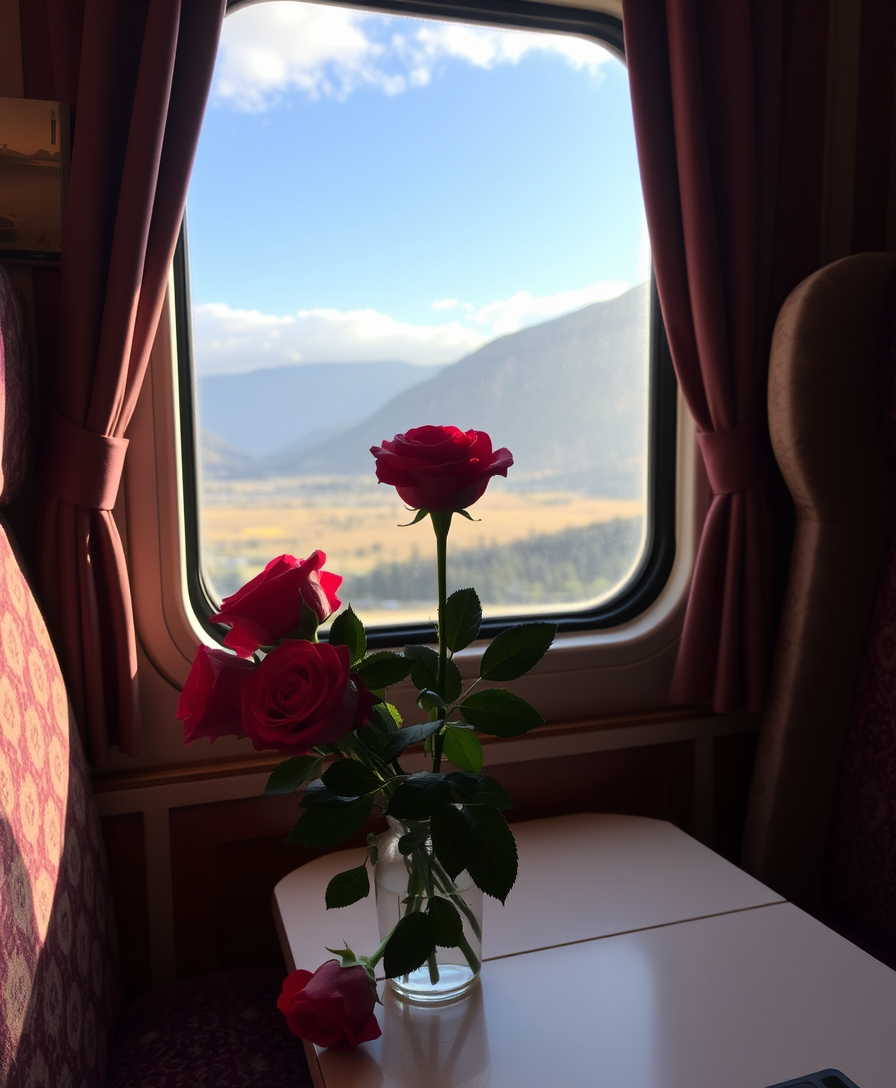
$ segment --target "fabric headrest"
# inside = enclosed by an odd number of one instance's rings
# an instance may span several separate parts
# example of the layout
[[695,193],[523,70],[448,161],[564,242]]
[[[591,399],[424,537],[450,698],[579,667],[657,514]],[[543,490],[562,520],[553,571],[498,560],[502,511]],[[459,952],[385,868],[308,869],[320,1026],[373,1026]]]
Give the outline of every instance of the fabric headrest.
[[0,265],[0,505],[5,505],[15,497],[24,480],[29,460],[31,441],[30,399],[28,395],[31,380],[23,306],[20,294],[5,269]]

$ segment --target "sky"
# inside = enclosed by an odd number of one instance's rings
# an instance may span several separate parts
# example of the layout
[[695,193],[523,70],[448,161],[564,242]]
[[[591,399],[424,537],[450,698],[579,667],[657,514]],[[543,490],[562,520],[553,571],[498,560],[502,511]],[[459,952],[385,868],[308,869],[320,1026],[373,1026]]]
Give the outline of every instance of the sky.
[[426,365],[451,363],[496,337],[618,294],[648,277],[649,260],[625,69],[601,47],[576,37],[496,30],[287,1],[253,5],[227,18],[191,185],[187,220],[196,364],[201,375],[300,363],[397,360]]

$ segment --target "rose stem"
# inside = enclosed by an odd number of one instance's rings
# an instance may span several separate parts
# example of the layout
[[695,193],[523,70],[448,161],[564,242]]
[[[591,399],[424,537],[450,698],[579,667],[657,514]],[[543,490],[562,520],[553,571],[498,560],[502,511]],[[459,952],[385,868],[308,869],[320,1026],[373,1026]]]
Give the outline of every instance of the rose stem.
[[[447,646],[445,636],[446,613],[447,609],[447,540],[453,512],[449,511],[431,511],[431,518],[437,541],[438,613],[438,662],[437,687],[440,698],[445,701],[447,662]],[[442,733],[437,733],[434,739],[433,750],[433,773],[439,773],[444,739]]]
[[436,859],[433,859],[433,868],[434,878],[442,892],[448,895],[454,902],[456,907],[461,910],[467,918],[476,937],[481,940],[481,928],[473,912],[466,902],[454,883],[446,874]]
[[393,928],[370,957],[365,957],[371,968],[375,967],[384,954],[386,946],[391,937],[394,932],[394,926]]
[[[424,845],[419,854],[418,859],[424,884],[424,896],[429,900],[434,899],[433,874],[430,864],[431,856]],[[436,951],[434,947],[427,959],[430,982],[433,986],[437,985],[440,977]]]

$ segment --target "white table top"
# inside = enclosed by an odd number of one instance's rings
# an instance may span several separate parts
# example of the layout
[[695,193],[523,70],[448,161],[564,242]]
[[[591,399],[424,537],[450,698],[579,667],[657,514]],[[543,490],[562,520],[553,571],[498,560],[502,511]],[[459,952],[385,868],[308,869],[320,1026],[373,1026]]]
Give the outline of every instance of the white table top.
[[[896,1083],[896,974],[665,822],[630,817],[582,816],[514,826],[521,853],[521,874],[502,918],[500,905],[484,918],[485,956],[480,985],[468,999],[438,1009],[406,1005],[385,992],[385,1007],[377,1010],[384,1037],[344,1055],[306,1045],[316,1085],[332,1088],[757,1088],[829,1067],[839,1068],[861,1088],[892,1088]],[[274,891],[288,937],[304,926],[293,952],[311,970],[327,957],[319,938],[329,925],[321,888],[332,873],[358,860],[313,861],[319,872],[296,880],[311,864],[285,878]],[[507,951],[514,938],[525,946]]]
[[[531,950],[782,901],[781,897],[667,822],[635,816],[584,814],[525,822],[512,826],[519,850],[519,877],[504,906],[489,897],[484,897],[483,960]],[[359,955],[376,948],[379,942],[373,896],[345,909],[326,911],[323,892],[332,876],[363,861],[363,848],[321,856],[282,879],[275,888],[274,899],[293,965],[313,969],[326,957],[323,950],[347,944]]]

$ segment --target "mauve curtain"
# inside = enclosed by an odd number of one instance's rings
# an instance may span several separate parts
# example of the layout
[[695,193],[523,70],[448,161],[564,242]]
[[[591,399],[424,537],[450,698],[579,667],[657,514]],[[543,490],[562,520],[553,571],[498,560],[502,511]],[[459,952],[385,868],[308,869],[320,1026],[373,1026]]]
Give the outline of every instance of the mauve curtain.
[[163,300],[214,64],[226,0],[47,0],[45,20],[53,63],[55,95],[73,104],[72,160],[64,227],[64,259],[60,284],[59,338],[41,444],[40,578],[43,602],[57,638],[70,691],[90,759],[101,764],[114,743],[129,755],[140,751],[141,735],[137,687],[137,655],[127,568],[113,513],[127,441],[124,437],[142,383]]
[[777,307],[772,293],[782,114],[782,65],[785,0],[624,0],[624,28],[638,151],[658,291],[678,380],[696,423],[713,498],[700,543],[671,692],[675,703],[707,703],[719,712],[762,709],[771,643],[771,544],[767,474],[769,457],[765,401],[769,340]]

